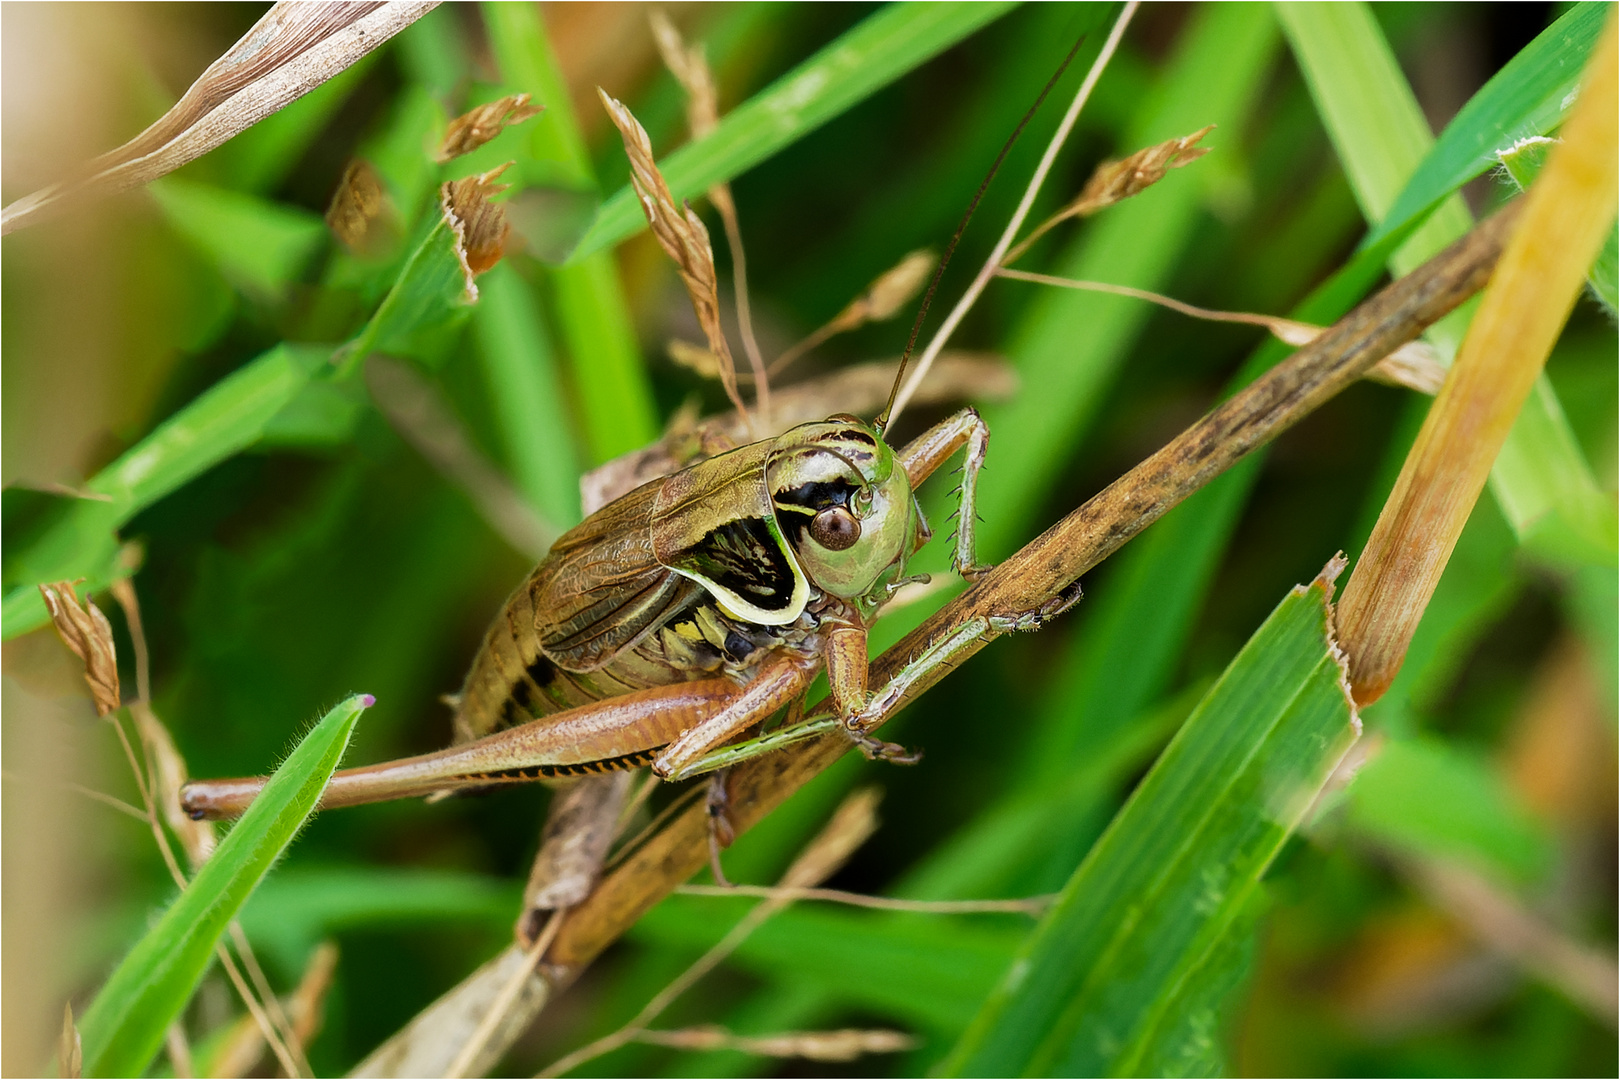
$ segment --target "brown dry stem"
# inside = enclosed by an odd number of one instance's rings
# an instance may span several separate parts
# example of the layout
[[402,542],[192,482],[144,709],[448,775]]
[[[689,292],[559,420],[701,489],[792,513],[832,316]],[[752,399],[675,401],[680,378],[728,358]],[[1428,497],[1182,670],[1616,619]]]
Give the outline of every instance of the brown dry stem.
[[1604,36],[1587,67],[1585,88],[1544,171],[1525,197],[1521,223],[1503,254],[1500,269],[1487,288],[1446,381],[1430,411],[1343,595],[1338,611],[1342,641],[1351,658],[1352,684],[1358,704],[1369,704],[1383,695],[1398,673],[1411,638],[1503,444],[1581,290],[1585,275],[1615,217],[1620,151],[1620,83],[1615,14],[1611,12]]
[[[791,895],[771,897],[755,907],[716,944],[660,992],[625,1026],[562,1058],[537,1075],[543,1077],[561,1076],[584,1063],[637,1039],[658,1016],[741,945],[766,920],[792,902]],[[862,788],[846,796],[829,821],[787,869],[779,885],[789,891],[815,887],[835,873],[877,829],[876,806],[882,795],[876,788]],[[707,807],[697,808],[707,819]]]
[[208,67],[171,109],[138,136],[117,149],[88,163],[79,175],[35,192],[10,204],[0,214],[0,235],[33,223],[72,205],[134,188],[168,174],[209,151],[338,74],[436,6],[438,0],[395,0],[386,3],[370,2],[280,0],[222,56]]
[[[1073,582],[1192,493],[1356,380],[1381,358],[1411,339],[1481,288],[1494,267],[1517,213],[1511,205],[1415,271],[1361,304],[1327,332],[1206,415],[1176,439],[1045,532],[873,662],[872,685],[881,685],[932,641],[988,616],[1039,611],[1060,597]],[[707,855],[707,814],[699,807],[685,811],[613,869],[587,901],[570,911],[547,958],[554,986],[564,985],[650,908],[704,865]],[[848,738],[823,736],[737,766],[731,771],[729,816],[740,835],[850,749]],[[937,672],[914,687],[912,698],[945,674]],[[975,647],[981,647],[996,634],[987,631]],[[909,696],[881,718],[892,716]]]
[[441,165],[473,151],[493,140],[507,128],[521,123],[542,113],[545,107],[530,104],[530,94],[520,93],[503,97],[470,110],[451,121],[435,155],[435,161]]
[[1209,152],[1209,148],[1195,145],[1216,125],[1211,124],[1189,135],[1176,138],[1139,150],[1120,161],[1107,161],[1097,167],[1077,197],[1036,227],[1029,236],[1012,248],[1000,262],[1003,267],[1014,262],[1042,236],[1063,221],[1089,216],[1137,194],[1163,179],[1169,170],[1186,166]]
[[657,166],[648,134],[625,106],[599,88],[598,93],[612,121],[619,130],[631,167],[631,181],[656,239],[675,264],[712,351],[720,361],[720,378],[729,398],[741,417],[749,416],[738,389],[735,363],[721,324],[716,270],[707,228],[689,206],[678,208],[669,188]]

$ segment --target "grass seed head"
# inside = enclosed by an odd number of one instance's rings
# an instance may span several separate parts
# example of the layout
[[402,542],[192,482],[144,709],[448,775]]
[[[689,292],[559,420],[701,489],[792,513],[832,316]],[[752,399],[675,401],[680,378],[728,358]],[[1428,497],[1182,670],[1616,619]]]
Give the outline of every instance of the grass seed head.
[[544,110],[543,106],[530,104],[530,95],[521,92],[478,106],[457,117],[450,122],[434,159],[441,165],[473,151],[493,140],[508,127],[516,125],[541,114]]
[[82,606],[76,594],[75,582],[61,581],[38,586],[56,631],[63,641],[85,664],[84,678],[89,686],[99,715],[106,716],[120,707],[121,699],[115,647],[110,626],[104,614],[87,597]]

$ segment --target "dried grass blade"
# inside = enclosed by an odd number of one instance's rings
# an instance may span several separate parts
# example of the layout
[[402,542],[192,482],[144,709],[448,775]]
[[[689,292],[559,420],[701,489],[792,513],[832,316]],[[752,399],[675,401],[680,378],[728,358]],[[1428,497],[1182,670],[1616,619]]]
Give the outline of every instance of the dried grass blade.
[[677,208],[669,188],[657,166],[648,134],[625,106],[599,88],[598,93],[610,118],[619,130],[632,170],[631,180],[656,239],[676,265],[712,352],[719,358],[721,382],[740,416],[749,416],[739,394],[734,361],[720,321],[717,276],[708,231],[690,207]]
[[844,1029],[825,1031],[785,1032],[761,1036],[738,1036],[719,1026],[702,1026],[675,1030],[645,1030],[637,1034],[634,1041],[676,1049],[695,1051],[730,1050],[762,1057],[793,1058],[827,1062],[848,1062],[869,1054],[895,1053],[913,1049],[919,1044],[914,1037],[903,1032],[886,1029]]
[[173,108],[136,138],[85,166],[83,175],[34,192],[0,210],[0,236],[35,222],[77,200],[109,195],[145,184],[194,160],[338,74],[436,6],[438,0],[407,0],[309,3],[281,0],[221,57],[208,67]]
[[1343,643],[1351,659],[1352,685],[1359,704],[1375,702],[1394,680],[1416,627],[1502,445],[1572,308],[1615,214],[1620,152],[1616,23],[1612,11],[1604,35],[1586,70],[1586,86],[1546,167],[1527,195],[1520,220],[1489,283],[1447,379],[1431,409],[1347,587],[1339,611]]

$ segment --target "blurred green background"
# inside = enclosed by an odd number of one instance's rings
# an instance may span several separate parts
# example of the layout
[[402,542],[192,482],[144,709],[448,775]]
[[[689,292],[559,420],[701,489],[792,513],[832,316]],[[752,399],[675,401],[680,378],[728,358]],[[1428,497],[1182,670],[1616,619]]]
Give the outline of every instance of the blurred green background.
[[[443,6],[337,80],[163,182],[6,237],[2,250],[6,589],[29,580],[12,558],[65,513],[66,496],[208,388],[280,342],[333,346],[360,329],[398,265],[346,252],[321,221],[346,164],[359,155],[379,166],[408,239],[420,237],[435,183],[513,159],[515,241],[470,318],[405,346],[487,458],[556,526],[577,520],[576,471],[643,444],[689,399],[718,412],[722,394],[665,356],[668,338],[699,336],[678,277],[644,230],[582,270],[547,265],[547,229],[626,181],[624,151],[593,96],[599,84],[633,108],[662,156],[686,140],[680,93],[657,59],[643,5]],[[1426,892],[1413,865],[1460,858],[1537,917],[1612,964],[1616,943],[1615,578],[1613,552],[1577,555],[1522,526],[1482,497],[1394,692],[1363,717],[1377,757],[1271,866],[1209,1042],[1231,1073],[1317,1075],[1597,1075],[1617,1068],[1614,1021]],[[1364,541],[1427,404],[1412,391],[1360,383],[1086,578],[1087,601],[1044,633],[997,643],[902,716],[886,736],[926,748],[922,766],[903,770],[846,758],[726,855],[734,881],[771,882],[853,784],[881,784],[883,827],[831,885],[920,898],[1023,896],[1060,889],[1189,710],[1289,588]],[[152,655],[153,702],[196,777],[264,772],[323,711],[352,691],[376,695],[346,759],[353,764],[435,749],[449,739],[447,708],[490,616],[532,564],[370,404],[361,381],[314,382],[248,446],[141,510],[118,530],[145,550],[135,581]],[[1216,122],[1208,156],[1125,205],[1044,238],[1020,266],[1156,289],[1202,307],[1285,314],[1344,263],[1405,182],[1377,197],[1351,133],[1323,122],[1325,85],[1308,85],[1309,28],[1263,5],[1158,5],[1141,10],[1060,158],[1032,220],[1072,197],[1099,161]],[[950,303],[982,262],[1114,14],[1109,6],[1046,4],[1011,8],[734,180],[759,335],[769,357],[821,324],[910,249],[943,246],[1001,144],[1080,32],[1089,46],[1008,158],[940,287]],[[276,987],[291,987],[318,941],[336,940],[341,958],[310,1059],[320,1074],[342,1072],[505,944],[549,795],[536,786],[429,805],[411,801],[321,814],[254,898],[243,920]],[[71,658],[50,631],[7,632],[4,693],[4,1072],[38,1071],[51,1054],[63,999],[83,1003],[173,890],[145,825],[85,797],[72,784],[139,802],[112,732],[94,716]],[[983,503],[985,556],[998,561],[1205,411],[1264,338],[1257,328],[1196,322],[1141,302],[994,282],[952,343],[1006,356],[1023,381],[1014,399],[980,404],[993,430]],[[827,1067],[633,1046],[585,1066],[585,1075],[918,1074],[949,1052],[1029,930],[1019,916],[892,915],[801,906],[776,917],[660,1024],[722,1023],[738,1032],[895,1025],[922,1038],[919,1051]],[[5,201],[41,187],[142,129],[262,13],[262,5],[3,5]],[[740,901],[676,896],[603,957],[510,1053],[509,1069],[529,1072],[623,1022],[741,915]],[[1476,92],[1568,8],[1546,4],[1371,6],[1428,129],[1439,134]],[[725,113],[880,11],[872,5],[709,4],[668,8],[690,38],[706,42]],[[1611,520],[1616,482],[1617,339],[1611,314],[1583,298],[1547,367],[1554,402]],[[448,116],[530,83],[505,28],[541,13],[571,99],[441,171],[424,153]],[[830,341],[786,378],[899,355],[910,314]],[[186,1016],[197,1043],[241,1009],[215,971]],[[1510,192],[1490,173],[1461,188],[1476,217]],[[135,683],[126,629],[110,600],[128,687]],[[587,159],[557,150],[572,112]],[[900,439],[943,413],[912,409]],[[1006,832],[1019,813],[1045,824]]]

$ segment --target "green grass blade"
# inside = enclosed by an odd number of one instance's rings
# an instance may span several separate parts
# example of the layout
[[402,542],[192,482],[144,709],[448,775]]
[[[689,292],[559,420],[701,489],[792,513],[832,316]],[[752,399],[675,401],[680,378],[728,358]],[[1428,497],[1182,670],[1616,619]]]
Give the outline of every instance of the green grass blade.
[[[581,409],[585,441],[594,464],[648,444],[659,432],[657,415],[624,292],[611,253],[600,251],[548,272],[558,324],[568,351]],[[529,182],[548,181],[574,188],[596,188],[589,158],[538,7],[491,2],[482,9],[505,84],[530,93],[547,108],[527,133],[529,157],[518,164]]]
[[89,481],[87,491],[106,497],[106,501],[80,500],[7,569],[17,585],[9,590],[4,601],[4,636],[8,639],[43,624],[47,616],[35,586],[38,582],[86,577],[92,589],[109,581],[108,559],[117,546],[112,533],[137,512],[256,441],[272,418],[296,397],[330,353],[324,348],[278,345],[206,391]]
[[1579,75],[1600,33],[1609,5],[1588,0],[1577,4],[1531,42],[1488,81],[1452,119],[1386,211],[1370,239],[1375,241],[1484,171],[1495,166],[1497,153],[1525,137],[1546,135],[1560,125],[1572,106]]
[[557,364],[536,297],[528,283],[508,263],[502,262],[481,279],[482,298],[474,315],[474,329],[499,436],[508,464],[519,487],[548,520],[565,528],[580,518],[579,470],[564,403]]
[[264,300],[278,300],[326,240],[327,230],[321,218],[303,209],[263,199],[256,196],[168,177],[147,186],[172,227],[219,269],[225,277],[251,295]]
[[[1366,219],[1374,225],[1388,217],[1397,197],[1430,156],[1444,149],[1436,146],[1416,100],[1370,11],[1362,4],[1281,3],[1276,9]],[[1553,530],[1575,533],[1579,545],[1613,556],[1613,534],[1594,518],[1593,509],[1603,497],[1547,381],[1542,374],[1492,473],[1491,489],[1522,541],[1542,522]],[[1459,195],[1448,196],[1391,261],[1392,272],[1402,275],[1467,231],[1473,222]],[[1473,305],[1466,305],[1431,327],[1426,335],[1449,359],[1464,335]],[[1555,38],[1573,56],[1584,56],[1578,38]],[[1484,125],[1489,118],[1476,111],[1470,123]],[[1492,99],[1505,108],[1513,103],[1493,92]]]
[[[960,1030],[1008,962],[1028,925],[1027,917],[1012,914],[974,921],[955,916],[866,912],[813,903],[775,914],[738,949],[732,962],[768,978],[790,970],[795,980],[831,990],[841,998],[938,1030]],[[747,910],[748,901],[710,897],[671,897],[653,910],[630,932],[631,940],[705,948]]]
[[[712,185],[735,178],[1010,10],[1013,3],[960,3],[894,4],[879,11],[723,118],[716,130],[704,139],[681,148],[659,164],[677,200],[697,198]],[[611,246],[647,227],[633,191],[627,185],[606,201],[572,257],[578,259]]]
[[[1509,181],[1521,192],[1528,189],[1545,164],[1553,142],[1546,139],[1527,139],[1498,151],[1493,160],[1499,162]],[[1620,230],[1611,229],[1609,236],[1596,258],[1587,276],[1588,283],[1595,298],[1601,303],[1612,318],[1616,315],[1616,298],[1617,242],[1620,238]]]
[[1133,1075],[1175,1055],[1161,1035],[1182,1020],[1175,1012],[1204,974],[1225,979],[1221,955],[1231,949],[1230,936],[1250,918],[1262,875],[1356,735],[1357,726],[1330,633],[1329,584],[1320,579],[1289,594],[1239,653],[1087,857],[945,1064],[949,1075]]
[[[1152,311],[1146,304],[1112,295],[1051,289],[1032,300],[1007,349],[1024,389],[1014,401],[985,410],[986,421],[997,435],[991,471],[980,490],[981,554],[993,559],[1004,557],[1029,533],[1030,520],[1096,414],[1103,395]],[[1133,149],[1194,131],[1211,122],[1220,125],[1209,140],[1238,139],[1264,81],[1279,39],[1269,10],[1259,5],[1235,4],[1205,7],[1192,15],[1155,95],[1143,103],[1129,127],[1125,145]],[[1064,276],[1112,282],[1150,290],[1160,289],[1199,226],[1207,179],[1195,168],[1174,172],[1145,194],[1112,208],[1089,225],[1078,241],[1056,259],[1049,272]]]
[[81,1020],[85,1076],[133,1076],[143,1073],[210,962],[220,935],[314,810],[331,775],[340,760],[361,712],[372,704],[370,696],[355,695],[331,710],[300,743],[191,883],[116,968]]
[[591,463],[597,464],[647,445],[658,436],[660,425],[617,267],[610,253],[601,252],[572,265],[556,268],[548,273],[559,323],[567,344],[582,415]]
[[519,883],[463,871],[420,868],[384,868],[365,865],[339,865],[286,871],[267,880],[244,906],[239,921],[258,951],[290,970],[300,969],[318,942],[339,932],[442,923],[460,923],[498,933],[509,928],[513,911],[520,900]]
[[431,228],[412,253],[379,307],[357,336],[340,351],[344,374],[352,373],[368,354],[379,351],[412,356],[432,363],[442,358],[444,341],[460,327],[476,301],[476,286],[469,286],[466,268],[458,253],[456,232],[437,210]]

